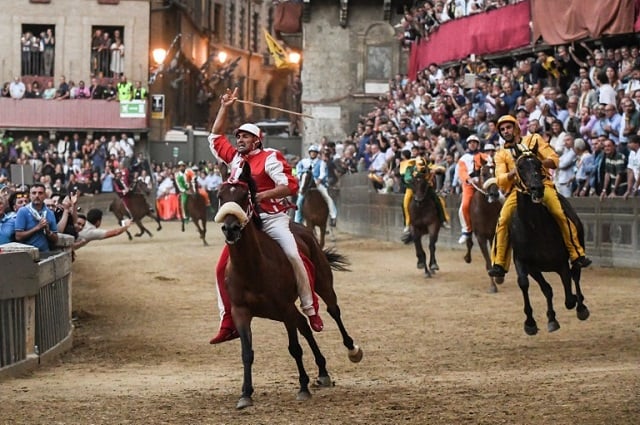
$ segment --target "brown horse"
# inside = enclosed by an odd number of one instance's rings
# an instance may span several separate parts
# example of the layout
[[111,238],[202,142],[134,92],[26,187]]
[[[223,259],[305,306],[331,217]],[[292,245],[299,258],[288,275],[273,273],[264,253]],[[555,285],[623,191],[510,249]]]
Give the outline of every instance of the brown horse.
[[[206,200],[196,187],[195,190],[190,190],[187,195],[187,198],[185,203],[185,207],[187,215],[196,227],[204,245],[208,246],[206,239],[207,210],[208,208]],[[185,220],[181,220],[182,232],[185,232]]]
[[[252,405],[252,371],[253,357],[251,322],[255,316],[283,322],[287,331],[289,344],[288,348],[297,365],[300,385],[297,400],[306,400],[310,398],[309,385],[310,381],[303,364],[303,352],[298,339],[298,331],[303,335],[312,350],[319,373],[316,385],[331,386],[332,382],[326,367],[326,361],[318,346],[308,322],[295,305],[298,295],[292,266],[277,242],[260,230],[262,222],[256,210],[256,186],[251,176],[249,166],[245,163],[241,177],[225,182],[219,189],[220,208],[215,220],[222,223],[221,227],[229,250],[230,259],[225,271],[225,286],[231,301],[231,313],[240,338],[244,371],[242,394],[236,407],[240,409]],[[322,250],[312,233],[304,226],[292,222],[291,226],[300,250],[314,265],[315,291],[326,304],[328,312],[337,324],[345,346],[349,351],[349,357],[352,362],[359,362],[364,354],[345,330],[333,285],[332,270],[346,270],[346,259],[332,250]]]
[[[153,213],[149,204],[146,199],[145,195],[138,188],[138,182],[136,181],[133,187],[125,196],[126,205],[120,197],[116,197],[111,203],[109,207],[109,211],[113,212],[119,222],[126,218],[130,218],[138,227],[141,231],[134,236],[139,237],[146,233],[151,237],[154,237],[151,233],[142,223],[143,217],[149,217],[155,220],[158,226],[157,231],[162,229],[161,223],[158,217]],[[126,232],[130,240],[132,240],[132,236],[128,230]]]
[[[417,172],[410,183],[414,192],[409,208],[411,226],[410,230],[412,239],[414,243],[417,260],[417,268],[424,270],[427,277],[431,277],[439,268],[437,263],[435,254],[436,250],[436,243],[438,239],[441,222],[438,212],[436,202],[437,195],[435,195],[434,190],[430,183],[431,174],[428,170]],[[430,253],[429,264],[426,263],[426,254],[422,245],[422,235],[429,234],[429,251]]]
[[[502,204],[500,198],[500,194],[494,174],[494,167],[484,163],[479,171],[480,181],[476,191],[473,196],[470,205],[470,215],[473,232],[477,240],[485,262],[485,267],[487,271],[491,266],[490,250]],[[471,263],[471,250],[473,246],[473,241],[470,237],[466,242],[467,251],[464,257],[465,263]],[[494,279],[490,277],[490,282],[489,293],[495,293],[498,291]]]
[[316,226],[319,231],[319,241],[320,247],[324,247],[327,224],[329,216],[329,208],[323,196],[317,188],[312,174],[312,170],[308,169],[302,175],[300,179],[300,185],[299,196],[303,196],[301,212],[306,225],[315,235]]

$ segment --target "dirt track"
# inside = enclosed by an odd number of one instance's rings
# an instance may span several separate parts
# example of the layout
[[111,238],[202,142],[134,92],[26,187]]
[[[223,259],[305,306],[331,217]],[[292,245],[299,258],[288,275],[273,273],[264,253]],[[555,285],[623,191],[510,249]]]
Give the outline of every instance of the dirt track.
[[[325,331],[316,335],[336,384],[333,388],[315,390],[309,403],[296,402],[297,382],[296,366],[288,354],[283,325],[259,319],[254,322],[254,406],[243,411],[234,410],[241,387],[242,371],[238,341],[211,347],[207,342],[218,325],[213,270],[222,242],[218,225],[209,224],[209,247],[202,246],[192,225],[182,234],[177,223],[166,223],[162,232],[130,242],[124,237],[93,243],[79,251],[74,267],[74,308],[81,318],[76,323],[74,350],[54,365],[40,369],[31,376],[0,383],[0,423],[24,424],[419,424],[640,424],[640,310],[637,303],[640,286],[637,270],[592,269],[583,272],[583,288],[592,317],[582,323],[565,307],[558,278],[552,275],[560,331],[546,333],[545,304],[537,285],[531,287],[532,303],[541,333],[531,338],[523,332],[522,298],[512,272],[495,296],[486,292],[488,284],[476,249],[471,266],[462,262],[462,251],[439,250],[440,273],[428,280],[416,268],[412,247],[338,235],[337,247],[352,260],[352,273],[336,273],[336,287],[347,328],[365,352],[361,364],[349,363],[335,324],[325,312]],[[307,370],[312,377],[316,372],[308,347],[304,346]],[[109,219],[106,229],[116,225]]]

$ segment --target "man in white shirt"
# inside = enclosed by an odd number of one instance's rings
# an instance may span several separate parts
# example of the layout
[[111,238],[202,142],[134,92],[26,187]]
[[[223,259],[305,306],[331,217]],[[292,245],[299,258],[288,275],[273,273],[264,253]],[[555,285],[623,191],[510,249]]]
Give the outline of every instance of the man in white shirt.
[[90,209],[86,216],[79,214],[75,224],[78,235],[78,239],[88,242],[96,240],[102,240],[117,236],[125,232],[131,226],[132,222],[131,220],[123,220],[120,227],[110,230],[100,229],[103,214],[101,210],[97,209]]
[[26,89],[24,84],[19,76],[16,76],[9,86],[9,90],[11,98],[16,99],[21,99],[24,97],[25,91]]

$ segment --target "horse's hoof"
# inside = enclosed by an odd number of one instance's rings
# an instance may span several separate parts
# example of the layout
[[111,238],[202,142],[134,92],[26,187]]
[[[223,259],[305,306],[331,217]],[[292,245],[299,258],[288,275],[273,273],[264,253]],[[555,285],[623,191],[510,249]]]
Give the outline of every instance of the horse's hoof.
[[463,257],[465,262],[468,264],[472,263],[471,262],[471,257],[470,255],[466,255]]
[[440,270],[438,264],[436,263],[432,263],[434,264],[430,265],[430,270],[433,272],[439,271]]
[[590,315],[589,309],[585,306],[581,306],[583,307],[578,307],[576,314],[578,319],[583,321],[588,319]]
[[424,262],[419,261],[418,263],[417,261],[417,269],[424,269],[426,267],[426,263]]
[[524,329],[526,334],[530,336],[533,336],[537,334],[538,330],[537,325],[529,326],[525,324]]
[[349,350],[348,355],[349,360],[354,363],[357,363],[361,361],[363,357],[363,351],[358,345],[354,345],[353,349]]
[[432,273],[427,270],[425,270],[425,277],[428,278],[432,278]]
[[320,376],[322,377],[318,377],[314,383],[315,388],[316,387],[330,387],[334,386],[334,384],[330,377],[331,376]]
[[310,399],[312,397],[310,392],[308,391],[300,390],[302,391],[299,391],[296,397],[296,400],[299,401],[306,401]]
[[240,398],[236,406],[237,409],[243,409],[247,407],[249,407],[253,405],[253,402],[251,397],[244,397],[244,396]]
[[488,290],[488,293],[493,294],[497,293],[498,291],[497,287],[496,287],[493,283],[493,281]]
[[577,303],[577,297],[574,295],[572,295],[572,296],[566,299],[565,302],[565,307],[569,310],[570,310],[576,307]]
[[554,332],[560,329],[560,326],[557,320],[552,320],[554,321],[550,321],[547,326],[548,332]]

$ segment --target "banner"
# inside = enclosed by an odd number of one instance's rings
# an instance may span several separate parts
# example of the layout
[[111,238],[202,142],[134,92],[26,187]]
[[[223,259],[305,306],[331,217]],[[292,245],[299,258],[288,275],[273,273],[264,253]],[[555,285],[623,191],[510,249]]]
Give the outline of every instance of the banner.
[[264,29],[265,38],[267,45],[268,49],[274,60],[275,64],[277,68],[284,68],[288,66],[288,64],[286,56],[286,52],[282,46],[276,41],[266,29]]

